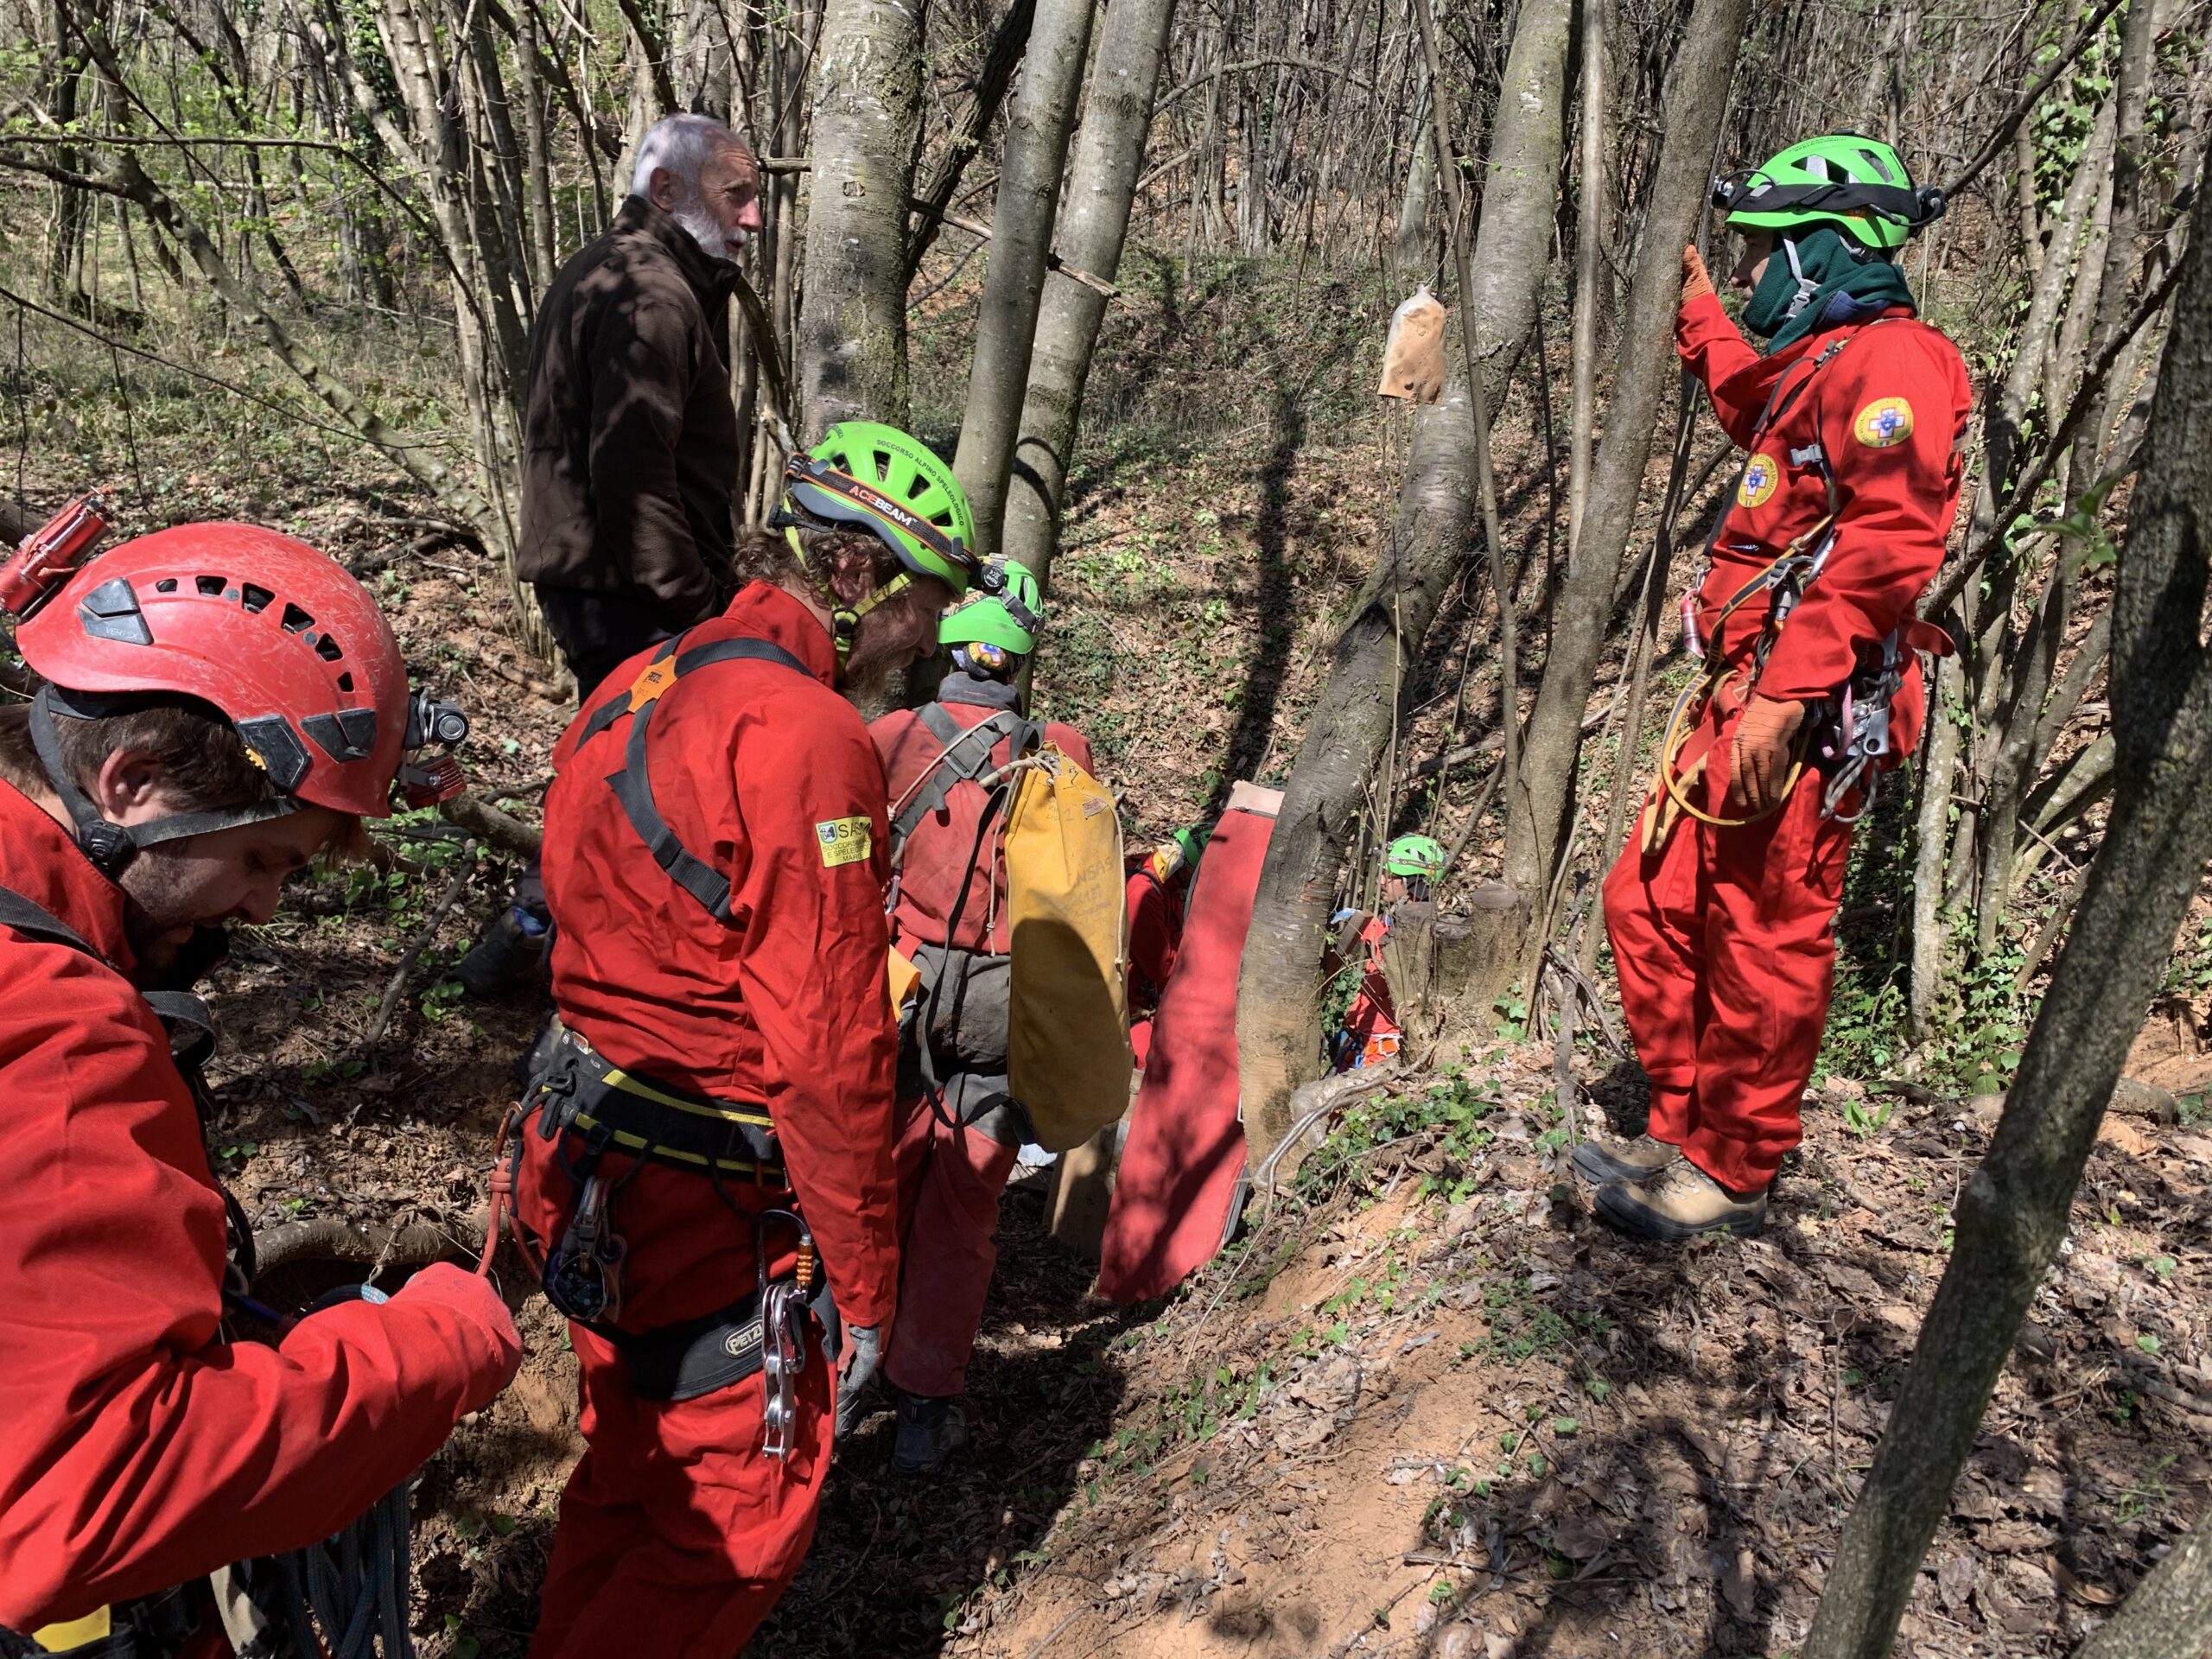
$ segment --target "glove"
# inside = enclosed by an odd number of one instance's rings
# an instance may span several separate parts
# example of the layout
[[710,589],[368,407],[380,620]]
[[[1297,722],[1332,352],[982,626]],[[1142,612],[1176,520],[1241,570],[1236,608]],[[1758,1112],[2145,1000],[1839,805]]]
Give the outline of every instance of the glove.
[[1791,766],[1793,742],[1806,715],[1806,705],[1801,702],[1773,700],[1754,693],[1746,702],[1732,740],[1729,802],[1756,815],[1766,813],[1781,804]]
[[449,1262],[435,1262],[417,1271],[391,1299],[392,1304],[428,1303],[457,1313],[488,1339],[496,1353],[499,1389],[514,1377],[522,1359],[522,1339],[509,1309],[488,1280]]
[[844,1332],[844,1343],[839,1367],[835,1436],[842,1440],[856,1428],[866,1389],[880,1366],[881,1350],[881,1330],[880,1326],[848,1326]]
[[1716,289],[1704,261],[1694,245],[1685,246],[1682,262],[1681,305],[1685,307],[1698,298],[1716,296]]

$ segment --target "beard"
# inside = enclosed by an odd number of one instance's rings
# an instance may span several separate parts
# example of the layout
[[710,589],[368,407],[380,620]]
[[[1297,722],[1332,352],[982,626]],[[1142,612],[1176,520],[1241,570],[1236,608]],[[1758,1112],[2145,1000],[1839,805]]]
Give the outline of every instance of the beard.
[[749,236],[741,229],[726,231],[702,208],[694,202],[671,208],[671,215],[710,258],[734,264],[740,262]]
[[226,955],[226,933],[221,928],[205,925],[200,917],[200,885],[189,866],[163,846],[143,849],[124,871],[118,883],[124,895],[124,932],[138,965],[132,978],[143,988],[183,991]]
[[871,612],[862,621],[851,652],[842,669],[841,690],[855,702],[881,698],[888,674],[931,653],[937,643],[938,609],[910,591]]

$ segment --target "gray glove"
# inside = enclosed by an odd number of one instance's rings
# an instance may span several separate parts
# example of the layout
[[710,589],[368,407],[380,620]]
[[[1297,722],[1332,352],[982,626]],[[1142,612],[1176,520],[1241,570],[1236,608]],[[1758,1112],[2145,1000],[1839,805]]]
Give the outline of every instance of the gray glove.
[[839,1370],[835,1432],[836,1439],[845,1438],[857,1427],[867,1388],[878,1370],[881,1354],[881,1333],[880,1326],[847,1326],[844,1332],[844,1347]]

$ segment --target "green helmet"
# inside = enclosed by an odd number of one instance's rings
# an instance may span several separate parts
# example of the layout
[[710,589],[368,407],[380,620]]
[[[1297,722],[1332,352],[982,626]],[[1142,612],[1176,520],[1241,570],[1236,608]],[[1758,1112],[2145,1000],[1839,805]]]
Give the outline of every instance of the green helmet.
[[1433,879],[1443,874],[1449,860],[1442,844],[1428,836],[1408,834],[1391,842],[1385,852],[1385,871],[1390,875],[1410,878],[1418,877]]
[[1900,248],[1914,234],[1942,214],[1946,203],[1940,189],[1916,188],[1897,151],[1883,141],[1850,134],[1832,134],[1801,141],[1750,173],[1713,181],[1713,206],[1724,211],[1731,227],[1781,232],[1823,224],[1839,227],[1866,247],[1885,252]]
[[785,469],[785,500],[778,522],[788,528],[818,530],[849,524],[872,531],[893,552],[910,573],[944,580],[957,595],[965,593],[978,574],[974,518],[966,494],[950,467],[918,439],[880,423],[854,421],[833,425],[810,451],[791,455]]
[[979,587],[947,609],[940,622],[938,638],[943,645],[990,645],[1019,655],[1033,652],[1042,625],[1043,601],[1033,575],[1020,563],[1007,559],[983,573]]

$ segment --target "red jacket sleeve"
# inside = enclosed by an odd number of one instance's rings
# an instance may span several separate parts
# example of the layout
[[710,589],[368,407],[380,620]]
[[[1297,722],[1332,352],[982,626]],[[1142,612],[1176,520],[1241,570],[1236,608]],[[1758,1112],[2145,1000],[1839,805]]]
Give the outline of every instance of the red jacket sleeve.
[[0,1311],[0,1623],[24,1630],[181,1583],[243,1558],[298,1548],[346,1526],[433,1454],[461,1415],[487,1402],[508,1375],[500,1344],[466,1314],[425,1302],[351,1305],[306,1319],[280,1348],[220,1340],[225,1209],[207,1173],[197,1116],[158,1023],[122,979],[72,950],[18,943],[10,948],[16,991],[0,1001],[0,1159],[10,1171],[10,1198],[0,1208],[0,1256],[10,1267]]
[[1825,567],[1783,628],[1760,680],[1760,691],[1777,699],[1809,699],[1830,695],[1849,677],[1860,648],[1877,645],[1905,621],[1942,559],[1963,474],[1959,445],[1970,412],[1971,385],[1956,348],[1933,328],[1906,323],[1872,326],[1841,351],[1816,390],[1821,442],[1834,470],[1840,501],[1834,543]]
[[1677,315],[1676,348],[1685,367],[1704,385],[1713,401],[1715,412],[1724,429],[1738,448],[1749,448],[1762,406],[1737,404],[1725,397],[1720,390],[1726,381],[1756,362],[1759,356],[1731,321],[1717,296],[1707,294],[1688,302]]
[[896,1198],[893,1173],[895,1036],[887,989],[888,930],[883,910],[888,859],[885,781],[874,747],[855,717],[833,729],[808,721],[803,753],[785,754],[777,766],[741,765],[735,785],[749,854],[732,906],[750,918],[747,946],[739,963],[740,989],[763,1043],[764,1092],[793,1186],[816,1237],[842,1317],[854,1325],[885,1325],[894,1310],[897,1280]]

